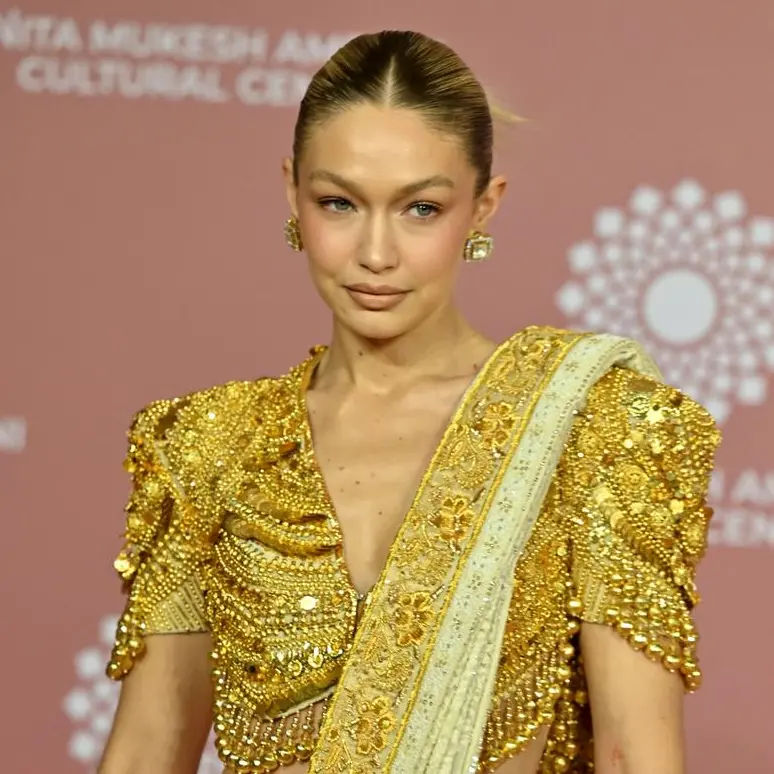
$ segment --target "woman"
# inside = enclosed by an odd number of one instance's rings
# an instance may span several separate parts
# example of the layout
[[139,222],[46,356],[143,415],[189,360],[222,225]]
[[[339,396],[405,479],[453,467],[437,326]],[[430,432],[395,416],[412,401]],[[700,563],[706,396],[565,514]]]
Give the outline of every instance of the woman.
[[634,342],[533,326],[496,345],[465,322],[451,299],[460,263],[488,258],[493,246],[486,230],[506,189],[503,178],[492,175],[492,118],[483,89],[469,70],[448,47],[416,33],[384,32],[350,41],[315,75],[300,108],[292,157],[284,165],[290,211],[285,234],[292,249],[306,252],[313,281],[334,315],[333,339],[285,376],[230,384],[149,406],[135,417],[127,462],[136,484],[128,509],[127,545],[115,563],[129,590],[108,674],[124,681],[117,717],[101,769],[102,774],[195,772],[214,709],[218,751],[228,772],[443,772],[676,774],[683,771],[682,694],[700,683],[691,610],[697,601],[694,569],[704,550],[708,514],[704,499],[718,434],[704,409],[658,379],[656,368]]

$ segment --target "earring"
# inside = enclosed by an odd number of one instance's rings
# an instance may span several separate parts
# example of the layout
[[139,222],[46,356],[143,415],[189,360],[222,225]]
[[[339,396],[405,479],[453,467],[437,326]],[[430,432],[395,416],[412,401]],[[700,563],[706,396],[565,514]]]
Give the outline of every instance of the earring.
[[294,215],[285,221],[284,228],[284,234],[286,242],[291,249],[296,252],[301,252],[303,249],[303,245],[298,220]]
[[466,262],[479,262],[484,261],[490,258],[492,254],[494,246],[494,241],[492,236],[478,231],[473,231],[466,241],[464,246],[463,257]]

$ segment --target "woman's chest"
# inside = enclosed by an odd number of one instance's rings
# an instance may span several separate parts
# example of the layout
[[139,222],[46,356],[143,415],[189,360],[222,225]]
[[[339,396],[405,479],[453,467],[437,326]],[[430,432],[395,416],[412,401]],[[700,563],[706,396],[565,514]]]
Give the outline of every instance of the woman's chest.
[[344,558],[353,584],[362,595],[374,586],[387,561],[390,549],[413,504],[422,495],[424,478],[433,467],[433,459],[443,436],[452,407],[450,400],[443,400],[433,406],[421,400],[395,405],[367,401],[356,404],[339,406],[331,397],[322,396],[310,402],[310,410],[315,460],[342,537]]

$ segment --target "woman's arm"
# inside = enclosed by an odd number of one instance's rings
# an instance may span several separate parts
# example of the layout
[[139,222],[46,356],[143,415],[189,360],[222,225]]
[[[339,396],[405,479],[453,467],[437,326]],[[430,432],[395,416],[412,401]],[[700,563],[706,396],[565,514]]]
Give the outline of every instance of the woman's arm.
[[211,555],[213,533],[218,521],[208,511],[188,502],[179,480],[191,478],[178,447],[180,434],[197,436],[196,418],[212,408],[208,403],[188,417],[181,428],[178,401],[156,401],[135,415],[128,436],[129,443],[125,466],[132,477],[132,491],[127,505],[124,547],[113,565],[121,578],[127,596],[107,670],[109,676],[123,684],[113,726],[99,769],[99,774],[195,774],[212,722],[211,652],[212,647],[200,579],[201,569]]
[[634,649],[611,628],[603,625],[583,623],[581,631],[581,647],[587,679],[594,734],[595,770],[596,774],[684,774],[683,711],[684,686],[679,675],[669,672]]
[[696,584],[696,569],[706,549],[708,523],[711,513],[705,502],[715,453],[720,437],[711,416],[704,408],[674,389],[625,369],[613,369],[591,389],[584,411],[579,414],[562,465],[562,495],[567,509],[572,549],[571,570],[576,596],[571,606],[581,620],[581,651],[588,685],[594,737],[595,771],[599,774],[682,774],[685,770],[683,740],[683,693],[695,691],[701,683],[693,609],[699,600]]
[[195,774],[210,727],[212,695],[209,655],[211,639],[208,633],[150,635],[146,640],[146,652],[123,681],[119,703],[114,723],[98,774]]

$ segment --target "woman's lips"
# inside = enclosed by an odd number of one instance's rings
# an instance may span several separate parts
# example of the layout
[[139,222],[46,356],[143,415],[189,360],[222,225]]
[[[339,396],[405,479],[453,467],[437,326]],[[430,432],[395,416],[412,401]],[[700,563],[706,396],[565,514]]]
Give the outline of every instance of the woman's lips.
[[356,304],[362,308],[367,310],[376,311],[388,310],[393,308],[399,304],[407,295],[407,291],[402,291],[391,289],[387,290],[383,287],[370,289],[359,289],[363,286],[351,286],[346,288],[347,292]]

